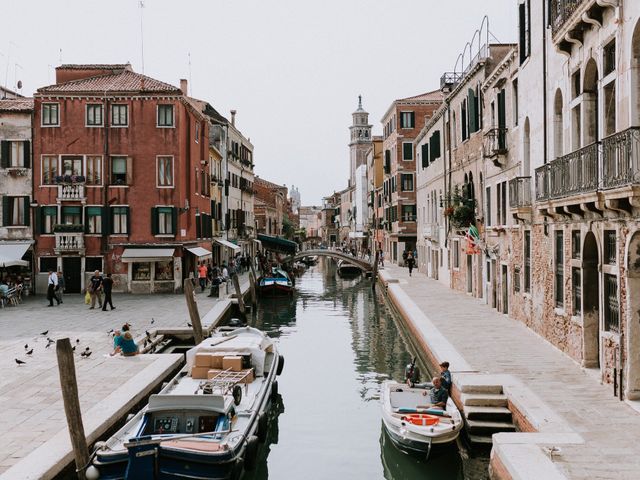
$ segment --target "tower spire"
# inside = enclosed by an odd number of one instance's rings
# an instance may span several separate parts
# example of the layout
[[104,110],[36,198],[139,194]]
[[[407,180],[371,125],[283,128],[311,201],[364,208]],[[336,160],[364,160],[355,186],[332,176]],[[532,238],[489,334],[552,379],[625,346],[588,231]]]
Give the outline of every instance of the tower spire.
[[361,110],[362,110],[362,97],[360,94],[358,97],[358,109]]

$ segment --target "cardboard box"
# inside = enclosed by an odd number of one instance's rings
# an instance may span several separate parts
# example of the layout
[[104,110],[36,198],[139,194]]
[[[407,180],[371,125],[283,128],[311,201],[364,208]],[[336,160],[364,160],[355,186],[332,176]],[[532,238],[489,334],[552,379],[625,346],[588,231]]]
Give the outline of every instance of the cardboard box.
[[208,371],[211,369],[208,367],[201,367],[194,366],[191,370],[191,377],[194,379],[207,379]]
[[210,365],[212,369],[217,369],[221,370],[223,367],[223,359],[225,355],[226,354],[224,354],[215,353],[211,355],[211,365]]
[[222,363],[222,369],[225,370],[230,369],[234,372],[238,372],[242,370],[242,356],[224,356]]
[[211,367],[211,359],[212,355],[209,353],[196,353],[194,362],[194,366],[197,367]]

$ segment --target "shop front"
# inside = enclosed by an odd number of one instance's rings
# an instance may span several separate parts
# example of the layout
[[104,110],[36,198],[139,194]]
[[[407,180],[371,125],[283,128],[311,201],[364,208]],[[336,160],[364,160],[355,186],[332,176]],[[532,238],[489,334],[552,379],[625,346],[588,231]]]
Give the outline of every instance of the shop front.
[[193,278],[197,278],[198,274],[197,271],[197,267],[202,264],[211,264],[212,260],[212,252],[202,247],[197,246],[195,247],[187,247],[186,250],[189,254],[185,256],[185,265],[184,267],[188,277]]
[[148,293],[173,293],[179,291],[181,287],[181,258],[174,256],[175,248],[125,248],[121,258],[122,263],[128,263],[128,272],[127,279],[128,291],[135,294]]
[[32,242],[12,242],[10,243],[0,243],[0,280],[11,287],[15,286],[22,285],[22,295],[27,295],[33,292],[32,277],[33,270],[32,267],[32,252],[30,248]]

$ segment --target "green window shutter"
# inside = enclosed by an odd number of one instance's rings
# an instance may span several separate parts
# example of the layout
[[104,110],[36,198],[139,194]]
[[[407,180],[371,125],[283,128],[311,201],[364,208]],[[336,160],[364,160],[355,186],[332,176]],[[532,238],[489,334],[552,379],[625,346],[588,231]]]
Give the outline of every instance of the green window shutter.
[[413,145],[410,143],[403,143],[403,160],[413,160]]
[[2,202],[3,222],[3,226],[9,226],[10,224],[11,202],[11,197],[6,196],[2,196]]
[[106,206],[107,207],[101,207],[101,218],[102,224],[101,226],[102,234],[106,236],[111,233],[111,211],[110,207]]
[[127,235],[131,235],[131,220],[130,207],[126,206],[128,207],[123,207],[126,214],[126,223]]
[[178,230],[177,232],[178,226],[178,210],[176,207],[172,207],[172,230],[173,234],[177,236],[178,234]]
[[421,157],[422,167],[423,169],[428,167],[429,163],[429,143],[426,143],[421,146]]
[[41,207],[35,207],[34,210],[34,234],[40,234],[42,230],[42,219],[43,211]]
[[413,128],[415,128],[415,112],[410,112],[411,126]]
[[196,238],[202,238],[202,217],[199,213],[195,217],[196,234]]
[[469,117],[469,134],[476,132],[478,129],[478,117],[476,96],[473,89],[469,88],[467,98]]
[[6,141],[0,141],[0,162],[1,160],[0,166],[3,168],[8,168],[10,165],[10,142]]
[[156,207],[152,207],[151,210],[150,216],[151,220],[151,231],[152,235],[157,235],[158,233],[158,210]]
[[23,151],[24,155],[23,159],[25,168],[30,168],[31,166],[31,160],[30,141],[24,141],[23,144]]
[[441,156],[440,140],[440,132],[441,131],[437,130],[432,134],[430,143],[431,151],[431,162],[435,161],[435,160]]
[[22,197],[23,204],[24,224],[26,226],[30,226],[30,198],[28,197]]
[[498,102],[498,128],[506,128],[506,102],[505,97],[506,99],[505,91],[503,88],[498,94],[497,98]]

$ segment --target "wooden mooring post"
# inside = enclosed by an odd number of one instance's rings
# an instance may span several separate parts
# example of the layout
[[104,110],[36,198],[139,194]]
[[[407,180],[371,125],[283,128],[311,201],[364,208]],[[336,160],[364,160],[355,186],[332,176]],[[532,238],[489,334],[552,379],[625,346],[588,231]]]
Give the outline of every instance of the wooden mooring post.
[[238,300],[238,305],[240,313],[244,316],[245,314],[245,309],[244,300],[242,294],[238,275],[234,273],[232,279],[234,286],[235,291],[237,300]]
[[378,268],[379,256],[379,252],[380,251],[376,250],[373,267],[371,278],[372,278],[372,289],[375,290],[375,286],[377,278]]
[[250,291],[252,306],[254,310],[257,305],[256,283],[256,278],[253,272],[250,272],[249,275],[250,287]]
[[200,344],[204,339],[200,317],[195,296],[194,288],[190,278],[185,278],[183,284],[183,288],[188,309],[192,327],[194,334],[194,341],[196,345]]
[[85,480],[85,469],[89,462],[89,454],[83,424],[79,400],[74,358],[73,352],[69,338],[63,338],[56,341],[56,350],[62,394],[67,423],[71,442],[73,450],[78,478],[81,480]]

